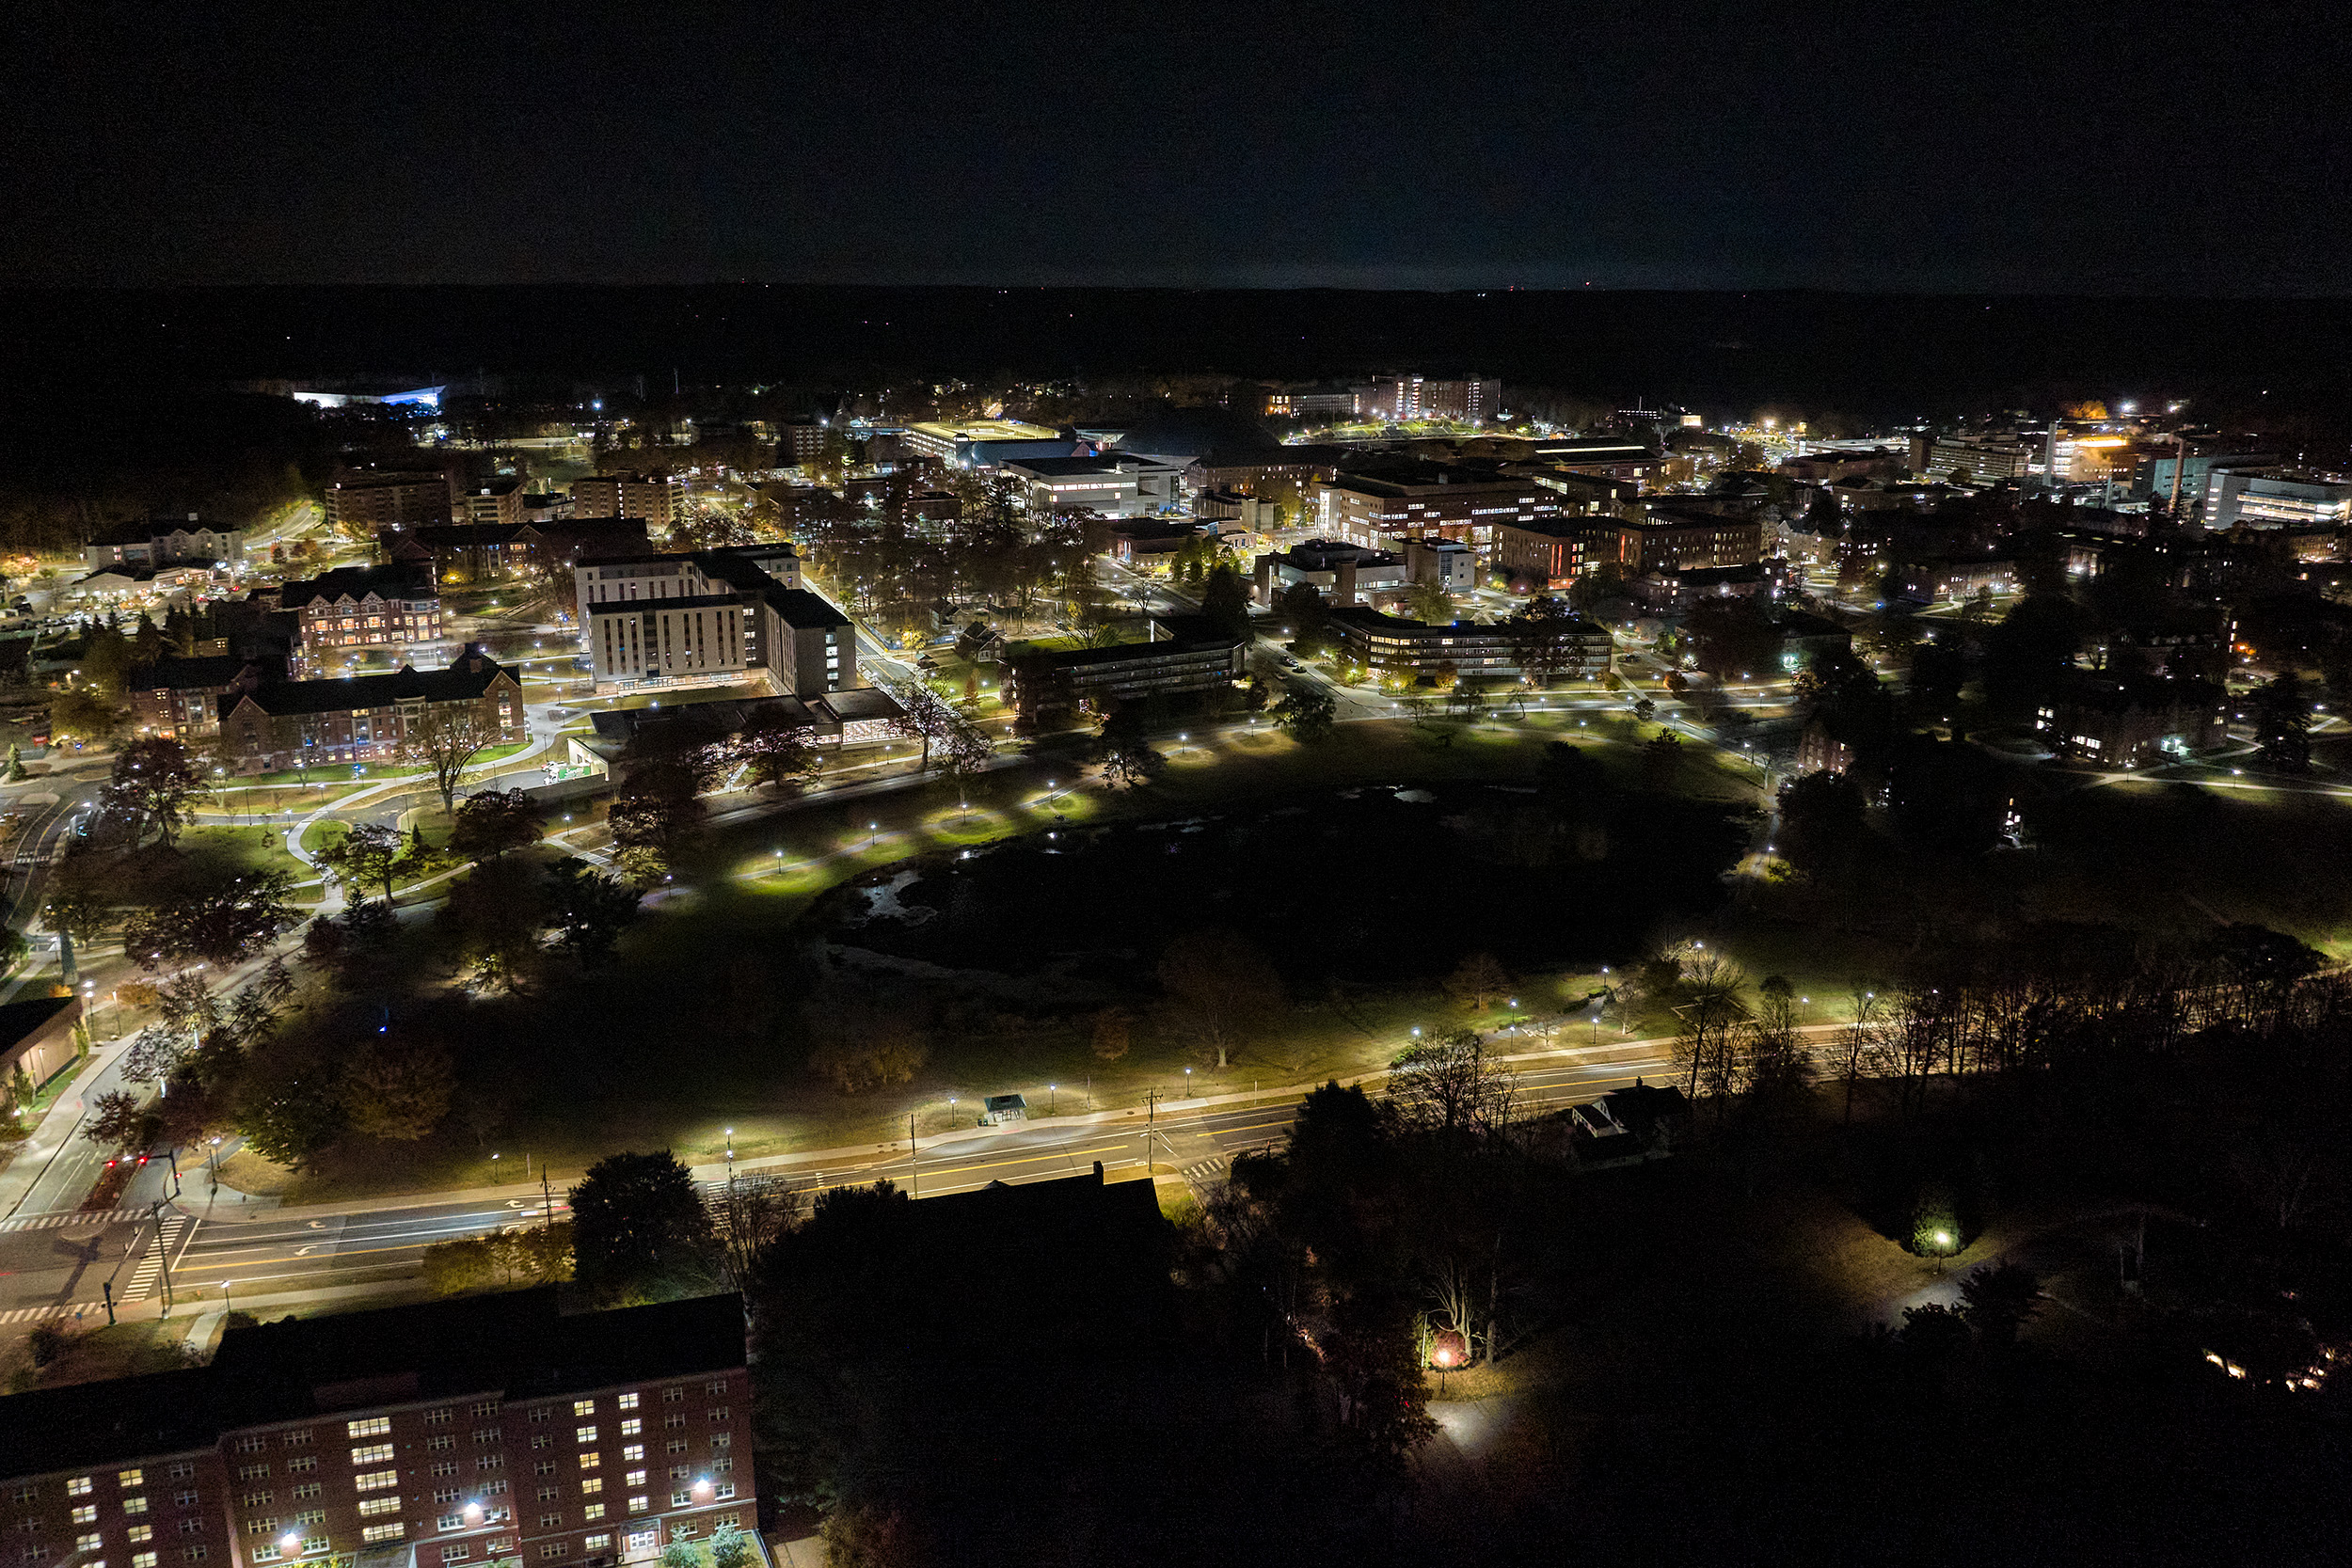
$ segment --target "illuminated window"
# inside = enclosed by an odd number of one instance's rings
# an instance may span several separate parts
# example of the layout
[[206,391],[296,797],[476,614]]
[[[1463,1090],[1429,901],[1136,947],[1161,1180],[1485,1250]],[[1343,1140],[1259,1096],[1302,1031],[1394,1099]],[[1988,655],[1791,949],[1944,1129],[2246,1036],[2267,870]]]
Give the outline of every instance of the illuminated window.
[[572,1410],[575,1417],[592,1416],[595,1412],[595,1400],[579,1400],[573,1402]]
[[148,1510],[148,1499],[144,1497],[132,1497],[124,1499],[122,1505],[125,1513],[134,1515],[145,1513]]
[[142,1487],[144,1483],[143,1470],[139,1468],[127,1468],[119,1472],[118,1478],[119,1485],[125,1489]]
[[72,1479],[68,1481],[66,1489],[69,1496],[87,1496],[92,1490],[92,1478],[86,1476]]
[[353,1439],[389,1434],[391,1429],[389,1418],[377,1417],[347,1422],[347,1436]]
[[401,1500],[397,1495],[360,1499],[358,1506],[358,1512],[362,1518],[376,1518],[400,1512]]
[[600,1455],[594,1452],[579,1454],[579,1465],[581,1469],[593,1469],[600,1466]]
[[72,1522],[78,1526],[95,1523],[97,1516],[96,1505],[82,1505],[72,1509],[71,1514]]
[[372,1544],[401,1539],[405,1530],[402,1522],[394,1521],[363,1528],[362,1534],[363,1543]]
[[583,1510],[583,1519],[590,1522],[601,1519],[605,1513],[605,1505],[599,1502],[586,1505]]
[[361,1473],[354,1479],[355,1488],[359,1491],[377,1491],[394,1487],[397,1483],[397,1471],[392,1469]]
[[628,1512],[633,1514],[644,1513],[649,1510],[649,1497],[642,1495],[633,1497],[628,1499]]
[[620,1410],[632,1410],[637,1408],[639,1403],[639,1395],[635,1392],[628,1392],[617,1397],[616,1403]]
[[389,1444],[379,1444],[357,1448],[351,1449],[351,1464],[358,1465],[389,1462],[393,1458],[394,1447]]
[[576,1442],[583,1445],[596,1442],[597,1438],[597,1428],[592,1425],[586,1425],[576,1428]]

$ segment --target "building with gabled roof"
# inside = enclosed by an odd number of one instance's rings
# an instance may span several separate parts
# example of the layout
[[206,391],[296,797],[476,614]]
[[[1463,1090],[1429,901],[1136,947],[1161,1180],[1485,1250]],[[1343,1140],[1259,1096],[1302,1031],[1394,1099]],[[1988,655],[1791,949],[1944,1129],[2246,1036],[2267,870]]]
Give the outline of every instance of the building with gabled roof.
[[296,615],[303,662],[313,665],[332,650],[411,650],[439,642],[445,630],[437,589],[429,571],[405,564],[340,567],[314,578],[286,584],[260,594],[272,607]]
[[420,671],[405,665],[393,673],[267,684],[217,697],[220,762],[234,772],[249,774],[299,767],[343,765],[395,760],[436,712],[471,711],[483,721],[491,744],[517,744],[528,738],[519,674],[478,651],[469,651],[444,670]]

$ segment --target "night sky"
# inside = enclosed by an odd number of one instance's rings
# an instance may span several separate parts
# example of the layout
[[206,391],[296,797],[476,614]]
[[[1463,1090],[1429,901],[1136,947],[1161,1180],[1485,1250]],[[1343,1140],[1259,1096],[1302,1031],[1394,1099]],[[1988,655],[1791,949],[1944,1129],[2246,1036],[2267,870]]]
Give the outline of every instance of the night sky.
[[0,284],[653,282],[742,277],[795,282],[1867,290],[2212,293],[2352,293],[2352,133],[2345,128],[2352,33],[2335,4],[2138,7],[1648,5],[115,5],[10,6],[0,21],[12,82],[0,114]]

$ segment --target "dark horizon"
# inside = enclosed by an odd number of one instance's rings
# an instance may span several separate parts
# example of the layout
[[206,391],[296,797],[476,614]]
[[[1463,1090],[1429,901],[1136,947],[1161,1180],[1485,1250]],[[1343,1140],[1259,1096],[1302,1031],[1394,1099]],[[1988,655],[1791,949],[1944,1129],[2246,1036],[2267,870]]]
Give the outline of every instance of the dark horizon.
[[1717,414],[1783,404],[1865,419],[1943,418],[2077,400],[2193,400],[2200,418],[2344,422],[2340,366],[2352,359],[2352,298],[2155,300],[2072,296],[1911,295],[1806,291],[1258,291],[816,287],[738,283],[693,286],[211,287],[165,290],[0,290],[0,371],[21,388],[77,384],[185,383],[358,376],[459,380],[478,375],[851,385],[918,376],[1127,379],[1198,374],[1295,381],[1396,371],[1486,374],[1584,396],[1682,404]]

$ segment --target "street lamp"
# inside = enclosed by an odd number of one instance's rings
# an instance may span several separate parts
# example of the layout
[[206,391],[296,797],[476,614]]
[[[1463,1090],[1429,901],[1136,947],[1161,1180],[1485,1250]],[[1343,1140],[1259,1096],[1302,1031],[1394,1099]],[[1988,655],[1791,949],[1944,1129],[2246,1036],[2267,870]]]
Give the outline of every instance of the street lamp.
[[956,1124],[956,1116],[957,1097],[950,1096],[950,1110],[949,1126],[951,1130]]
[[1049,1083],[1049,1116],[1057,1114],[1057,1085]]
[[1192,1098],[1192,1082],[1193,1069],[1187,1066],[1184,1069],[1186,1080],[1186,1099]]
[[869,850],[875,847],[878,833],[878,822],[869,821]]
[[725,1159],[731,1164],[735,1158],[735,1153],[733,1148],[733,1128],[725,1128],[726,1147]]

